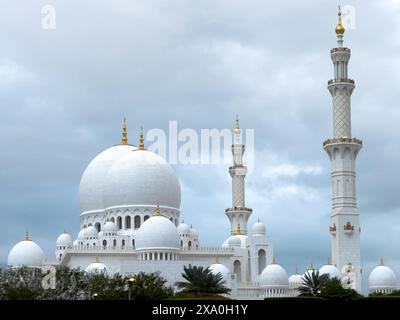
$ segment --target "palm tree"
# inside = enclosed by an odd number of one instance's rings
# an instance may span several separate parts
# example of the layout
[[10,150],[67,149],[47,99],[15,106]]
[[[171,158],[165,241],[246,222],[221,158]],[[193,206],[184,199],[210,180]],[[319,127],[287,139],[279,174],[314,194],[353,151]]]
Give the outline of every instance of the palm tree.
[[318,271],[314,270],[311,272],[306,272],[302,279],[302,285],[298,289],[300,293],[300,295],[305,296],[316,296],[321,293],[321,289],[325,287],[329,280],[329,276],[328,274],[324,274],[320,275]]
[[209,268],[204,268],[201,266],[195,266],[189,265],[188,267],[184,265],[184,271],[181,276],[187,281],[176,282],[176,285],[184,292],[196,293],[213,294],[220,294],[227,293],[231,290],[224,286],[225,281],[223,280],[223,276],[219,273],[214,275]]

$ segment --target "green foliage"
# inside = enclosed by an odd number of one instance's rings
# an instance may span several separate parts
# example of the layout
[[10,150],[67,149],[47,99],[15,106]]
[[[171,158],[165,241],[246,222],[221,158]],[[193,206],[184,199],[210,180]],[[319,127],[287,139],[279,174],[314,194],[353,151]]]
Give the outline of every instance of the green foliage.
[[188,267],[184,265],[184,271],[181,276],[187,281],[179,282],[175,283],[183,292],[202,293],[222,294],[230,292],[230,289],[224,286],[224,282],[223,277],[220,273],[214,275],[209,268],[204,268],[201,266],[195,266],[189,265]]
[[92,274],[88,274],[78,269],[58,268],[56,274],[56,289],[43,289],[42,284],[43,275],[41,269],[23,267],[21,268],[9,268],[0,270],[0,300],[76,300],[93,299],[116,300],[127,300],[130,292],[132,299],[148,300],[155,299],[163,299],[173,295],[173,288],[165,286],[166,280],[156,273],[140,273],[132,277],[136,280],[130,283],[128,277],[124,277],[118,274],[111,277],[104,273]]
[[159,275],[159,273],[149,273],[139,272],[134,278],[135,280],[131,288],[131,293],[132,299],[141,300],[158,300],[167,298],[173,295],[173,291],[172,287],[166,286],[166,280]]
[[361,297],[363,297],[357,293],[358,292],[353,289],[349,289],[343,288],[342,284],[340,279],[335,277],[336,278],[329,279],[321,290],[321,292],[319,296],[325,299],[331,299],[352,300],[360,298]]
[[303,277],[303,282],[301,286],[299,288],[300,295],[305,296],[316,296],[320,294],[321,293],[321,289],[327,284],[329,279],[329,275],[325,274],[321,275],[320,276],[319,271],[314,270],[311,272],[306,272],[306,273]]
[[230,298],[226,297],[216,294],[211,294],[192,292],[185,292],[181,291],[183,292],[178,292],[173,295],[172,297],[168,298],[168,300],[231,300]]

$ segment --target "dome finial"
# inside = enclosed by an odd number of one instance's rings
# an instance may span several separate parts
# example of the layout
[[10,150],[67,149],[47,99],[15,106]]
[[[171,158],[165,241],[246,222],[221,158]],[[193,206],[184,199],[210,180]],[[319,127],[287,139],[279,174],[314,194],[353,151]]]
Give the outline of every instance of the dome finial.
[[124,117],[122,132],[122,139],[121,144],[126,145],[128,144],[127,133],[127,131],[126,118]]
[[234,231],[234,235],[241,235],[240,223],[239,225],[238,223],[236,230]]
[[30,241],[29,235],[28,231],[25,232],[24,241]]
[[99,258],[100,257],[96,256],[96,261],[95,259],[96,263],[97,263],[101,262],[99,260]]
[[272,264],[276,264],[276,259],[274,255],[272,258]]
[[326,265],[327,264],[328,265],[332,265],[331,260],[331,258],[328,258],[327,261]]
[[337,35],[341,35],[342,37],[343,33],[344,35],[345,29],[342,24],[341,17],[341,9],[339,5],[338,16],[338,23],[336,27],[335,31]]
[[296,266],[295,270],[295,274],[298,275],[299,274],[298,271],[298,267]]
[[154,216],[160,216],[161,215],[160,210],[159,203],[157,203],[156,209],[154,213]]
[[140,135],[139,148],[140,150],[144,150],[144,142],[143,133],[143,129],[141,126]]
[[218,264],[219,262],[219,258],[217,255],[215,258],[215,263]]
[[240,127],[239,118],[237,114],[236,116],[236,123],[235,128],[234,130],[235,134],[240,134],[241,130]]
[[384,261],[382,257],[380,260],[380,265],[383,266],[384,266]]
[[315,270],[313,263],[311,262],[310,266],[310,270]]

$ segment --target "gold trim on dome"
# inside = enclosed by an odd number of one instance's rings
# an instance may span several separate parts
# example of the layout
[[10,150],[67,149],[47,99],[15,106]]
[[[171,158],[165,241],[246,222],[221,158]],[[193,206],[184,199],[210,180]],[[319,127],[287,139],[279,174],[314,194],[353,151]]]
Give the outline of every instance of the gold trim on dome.
[[157,204],[156,209],[153,215],[156,216],[161,216],[161,214],[159,204]]
[[145,149],[144,142],[143,133],[143,129],[141,126],[140,133],[139,148],[140,150],[144,150]]
[[122,145],[126,145],[128,144],[127,131],[126,118],[124,117],[122,132],[122,139],[121,143]]

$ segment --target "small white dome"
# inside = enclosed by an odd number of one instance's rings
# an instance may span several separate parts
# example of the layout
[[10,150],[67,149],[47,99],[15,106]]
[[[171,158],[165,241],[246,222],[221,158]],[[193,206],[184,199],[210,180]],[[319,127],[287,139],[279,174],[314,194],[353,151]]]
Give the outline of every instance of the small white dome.
[[229,272],[229,270],[225,265],[218,263],[216,263],[209,266],[210,271],[211,269],[212,274],[216,275],[216,274],[220,273],[222,276],[224,281],[227,281]]
[[85,234],[86,228],[84,228],[80,230],[77,236],[77,239],[80,240],[84,240],[85,238]]
[[368,281],[369,291],[384,291],[389,290],[389,291],[397,289],[397,281],[396,276],[392,269],[382,264],[374,268],[372,272],[370,273]]
[[90,273],[105,273],[107,272],[107,268],[106,267],[103,263],[97,262],[93,263],[90,264],[90,265],[86,267],[85,272]]
[[184,223],[180,223],[177,228],[179,234],[190,234],[191,229],[189,224]]
[[151,249],[157,248],[176,249],[180,249],[180,238],[176,226],[170,220],[163,216],[159,215],[154,215],[145,221],[139,229],[138,229],[136,237],[136,250]]
[[15,267],[25,266],[32,267],[41,267],[45,260],[45,256],[43,250],[34,242],[30,240],[26,234],[25,240],[21,241],[14,246],[9,253],[8,258],[7,265]]
[[198,233],[196,229],[195,228],[191,228],[190,230],[190,234],[192,238],[198,238]]
[[303,280],[302,276],[298,274],[294,274],[289,277],[289,288],[292,289],[296,289],[302,286]]
[[114,163],[129,152],[138,148],[130,145],[117,145],[107,149],[99,154],[92,160],[83,173],[80,183],[79,189],[80,207],[81,213],[84,212],[104,209],[103,195],[107,174]]
[[76,238],[76,240],[74,240],[73,245],[74,247],[79,246],[79,242]]
[[88,238],[96,238],[98,237],[98,233],[96,228],[93,226],[88,226],[85,230],[85,236],[86,240]]
[[111,221],[108,221],[103,227],[102,231],[105,232],[110,233],[114,233],[118,231],[117,227],[115,223]]
[[259,221],[255,223],[252,228],[252,234],[253,236],[264,235],[266,234],[266,228],[264,224],[261,222]]
[[70,247],[72,244],[72,240],[70,235],[66,233],[62,233],[57,239],[56,243],[57,247],[63,246],[64,247]]
[[247,235],[233,235],[226,239],[222,245],[222,247],[227,248],[229,247],[229,242],[232,237],[236,237],[240,239],[241,243],[240,247],[245,248],[246,248]]
[[341,280],[343,276],[341,272],[338,269],[338,268],[331,264],[326,264],[328,265],[325,265],[319,269],[319,275],[328,274],[331,279],[337,277],[335,278],[339,278]]
[[104,203],[105,207],[133,205],[153,205],[157,203],[162,207],[167,207],[179,209],[181,200],[181,191],[179,181],[174,170],[163,158],[152,152],[147,150],[133,150],[125,155],[113,164],[107,175],[104,193]]
[[287,289],[289,285],[288,275],[284,268],[277,264],[271,264],[266,267],[265,268],[262,273],[260,278],[260,282],[263,287],[267,289]]
[[231,236],[228,240],[228,246],[231,247],[241,247],[241,239],[237,236]]

